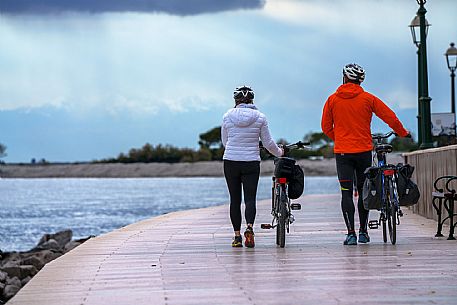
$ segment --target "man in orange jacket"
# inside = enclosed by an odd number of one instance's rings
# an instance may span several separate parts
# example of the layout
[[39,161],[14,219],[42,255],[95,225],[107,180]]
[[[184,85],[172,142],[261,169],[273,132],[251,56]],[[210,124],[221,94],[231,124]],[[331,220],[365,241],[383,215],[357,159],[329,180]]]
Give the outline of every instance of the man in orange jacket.
[[[348,232],[344,245],[357,245],[357,236],[355,232],[354,219],[355,209],[353,199],[353,193],[354,177],[357,187],[358,193],[361,194],[365,177],[364,170],[371,165],[372,151],[373,146],[371,134],[371,126],[372,114],[374,113],[393,129],[397,134],[403,137],[408,136],[409,132],[405,129],[393,111],[374,95],[364,91],[360,84],[365,80],[365,70],[357,64],[347,64],[343,70],[343,84],[327,99],[323,111],[321,125],[323,132],[334,141],[334,148],[338,177],[342,194],[341,207]],[[362,196],[358,197],[358,209],[360,225],[359,234],[359,243],[366,243],[370,241],[367,231],[367,224],[369,211],[364,209]]]

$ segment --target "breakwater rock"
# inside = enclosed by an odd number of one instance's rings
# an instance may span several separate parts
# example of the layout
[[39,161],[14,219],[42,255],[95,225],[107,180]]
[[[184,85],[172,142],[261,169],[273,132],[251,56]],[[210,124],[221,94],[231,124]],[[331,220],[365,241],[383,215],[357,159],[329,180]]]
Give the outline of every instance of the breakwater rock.
[[43,235],[36,246],[31,250],[23,252],[2,252],[0,249],[0,304],[3,304],[11,298],[38,273],[38,271],[51,261],[68,252],[93,236],[86,238],[76,240],[72,240],[73,234],[71,230],[65,230],[52,234],[47,234]]

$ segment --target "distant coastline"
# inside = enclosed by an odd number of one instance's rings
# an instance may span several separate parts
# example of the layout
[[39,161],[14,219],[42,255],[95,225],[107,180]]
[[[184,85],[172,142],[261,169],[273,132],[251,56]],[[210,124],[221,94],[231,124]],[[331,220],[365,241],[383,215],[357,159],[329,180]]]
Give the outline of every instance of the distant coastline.
[[[3,178],[127,178],[150,177],[223,177],[223,165],[222,161],[203,161],[192,163],[78,163],[74,163],[63,164],[59,163],[39,164],[0,164],[0,177]],[[335,159],[313,160],[306,160],[298,160],[298,162],[304,170],[306,175],[313,176],[332,176],[336,175]],[[274,168],[273,160],[268,160],[261,163],[261,175],[265,176],[272,175]]]

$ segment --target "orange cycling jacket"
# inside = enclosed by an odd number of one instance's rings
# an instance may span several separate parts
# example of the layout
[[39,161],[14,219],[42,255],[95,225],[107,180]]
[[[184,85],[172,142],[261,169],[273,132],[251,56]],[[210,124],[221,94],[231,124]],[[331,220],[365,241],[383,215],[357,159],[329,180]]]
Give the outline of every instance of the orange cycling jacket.
[[387,124],[399,135],[403,137],[409,133],[403,126],[393,111],[378,98],[370,93],[364,91],[361,86],[353,83],[347,83],[340,86],[335,93],[328,98],[324,106],[321,123],[322,131],[334,141],[334,153],[358,153],[372,150],[373,146],[371,134],[371,126],[372,114],[374,113]]

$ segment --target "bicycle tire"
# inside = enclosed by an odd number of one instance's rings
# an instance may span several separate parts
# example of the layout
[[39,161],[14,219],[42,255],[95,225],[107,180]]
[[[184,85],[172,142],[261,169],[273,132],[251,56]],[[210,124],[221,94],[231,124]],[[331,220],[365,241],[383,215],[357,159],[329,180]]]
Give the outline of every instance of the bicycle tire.
[[278,223],[276,227],[276,245],[280,245],[280,233],[279,220]]
[[274,181],[271,189],[272,206],[272,211],[275,211],[275,203],[276,199],[275,192],[275,183]]
[[389,234],[390,240],[393,246],[396,244],[396,225],[397,211],[395,201],[395,197],[393,184],[391,179],[389,179],[389,208],[388,206],[389,214],[388,220]]
[[280,212],[278,219],[278,232],[277,236],[279,236],[279,246],[282,248],[286,247],[285,246],[285,238],[286,228],[287,212],[286,203],[287,205],[286,198],[285,190],[284,186],[281,186],[279,194],[279,214]]
[[274,213],[276,216],[277,223],[276,224],[276,245],[279,245],[279,234],[280,236],[279,227],[279,218],[277,217],[279,214],[279,200],[280,196],[278,195],[277,197],[275,194],[275,189],[273,186],[272,191],[272,209],[274,212]]
[[389,234],[392,245],[395,245],[396,243],[396,214],[397,214],[395,205],[392,205],[391,203],[391,210],[389,220]]
[[384,195],[383,209],[384,214],[383,215],[381,211],[382,230],[383,240],[384,243],[387,243],[388,238],[387,237],[387,219],[389,216],[390,211],[389,213],[387,206],[388,206],[388,192],[387,187],[385,182],[384,185],[384,191],[383,195]]

